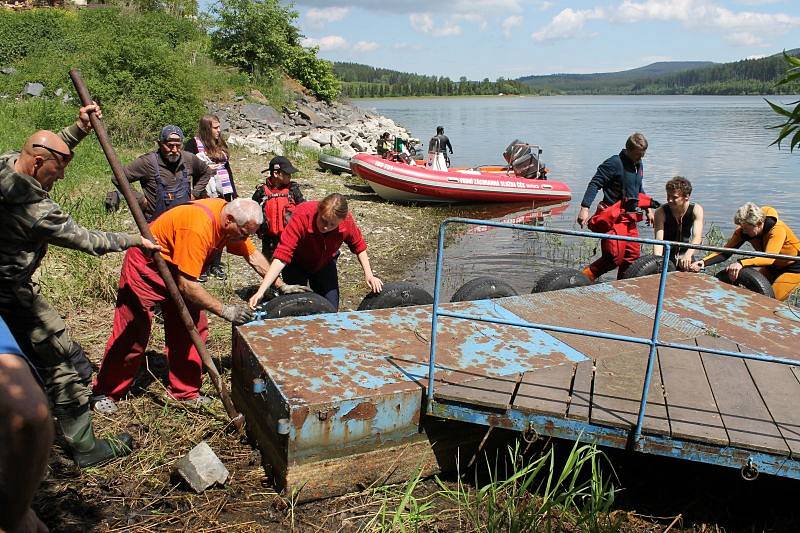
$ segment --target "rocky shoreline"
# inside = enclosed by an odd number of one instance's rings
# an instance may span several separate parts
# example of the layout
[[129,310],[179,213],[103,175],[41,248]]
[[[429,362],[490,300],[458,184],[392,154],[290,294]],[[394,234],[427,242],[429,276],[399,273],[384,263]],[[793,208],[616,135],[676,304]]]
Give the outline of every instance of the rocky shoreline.
[[378,138],[383,132],[388,132],[391,137],[411,138],[410,132],[390,119],[343,102],[326,103],[304,94],[298,94],[292,106],[286,106],[279,112],[273,108],[259,91],[253,90],[247,98],[237,96],[233,102],[217,103],[211,102],[206,105],[210,112],[219,116],[223,131],[227,132],[229,145],[245,148],[254,153],[284,155],[284,143],[297,143],[298,147],[309,150],[320,151],[331,148],[338,150],[342,157],[348,158],[360,152],[375,152]]

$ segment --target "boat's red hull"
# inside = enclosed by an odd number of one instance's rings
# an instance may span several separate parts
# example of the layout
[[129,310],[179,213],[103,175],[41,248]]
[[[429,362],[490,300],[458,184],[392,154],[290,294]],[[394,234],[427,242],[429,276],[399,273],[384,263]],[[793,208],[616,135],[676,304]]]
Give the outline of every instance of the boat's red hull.
[[357,154],[349,161],[353,172],[369,183],[378,195],[390,201],[433,202],[518,202],[552,200],[570,200],[571,192],[568,186],[561,182],[546,180],[533,180],[522,178],[503,172],[482,172],[463,170],[438,171],[419,166],[390,161],[374,155],[366,154]]

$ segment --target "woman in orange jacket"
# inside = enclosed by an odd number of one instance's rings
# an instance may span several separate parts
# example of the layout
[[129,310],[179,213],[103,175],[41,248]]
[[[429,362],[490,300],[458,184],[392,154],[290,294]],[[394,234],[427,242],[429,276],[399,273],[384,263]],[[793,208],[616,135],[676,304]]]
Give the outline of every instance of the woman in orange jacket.
[[[778,211],[768,206],[760,207],[753,203],[749,202],[739,208],[733,218],[737,228],[724,247],[731,248],[739,248],[746,241],[757,251],[766,253],[796,256],[800,255],[800,241],[786,224],[778,218]],[[776,299],[783,301],[800,285],[800,261],[795,261],[758,257],[737,260],[726,268],[731,281],[735,282],[742,268],[759,267],[772,284]],[[722,262],[732,255],[715,252],[692,264],[692,270],[697,271],[706,266]]]

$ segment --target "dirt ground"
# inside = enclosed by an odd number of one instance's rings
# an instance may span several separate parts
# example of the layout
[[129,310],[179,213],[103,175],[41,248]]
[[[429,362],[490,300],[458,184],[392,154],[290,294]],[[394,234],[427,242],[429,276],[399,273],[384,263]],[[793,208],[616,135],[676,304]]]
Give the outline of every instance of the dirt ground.
[[[379,510],[382,499],[369,491],[297,506],[288,496],[277,494],[257,450],[230,430],[221,402],[215,401],[209,409],[187,408],[167,401],[163,381],[166,375],[162,329],[155,326],[145,369],[141,372],[130,398],[119,403],[120,412],[113,417],[95,415],[96,430],[102,436],[128,430],[138,446],[132,455],[102,467],[79,471],[56,445],[47,476],[36,499],[34,507],[51,530],[59,532],[107,531],[112,532],[199,531],[353,531],[370,528],[369,521]],[[791,482],[768,480],[760,485],[742,483],[735,471],[723,469],[695,471],[690,466],[657,460],[648,462],[620,457],[615,461],[624,484],[615,513],[620,520],[619,531],[786,531],[799,529],[791,497],[795,490]],[[428,255],[434,247],[439,222],[448,216],[466,215],[460,208],[391,205],[377,198],[358,178],[321,173],[314,159],[290,156],[302,170],[297,179],[307,199],[320,199],[332,191],[347,195],[351,209],[369,244],[368,251],[376,274],[385,281],[398,281],[415,261]],[[227,484],[196,495],[173,475],[174,462],[202,440],[207,441],[231,473]],[[114,304],[99,298],[95,304],[63,310],[74,337],[83,344],[94,363],[98,363],[111,328]],[[245,298],[254,291],[259,278],[240,259],[226,255],[230,275],[227,281],[210,281],[206,288],[225,301]],[[343,309],[355,309],[367,290],[358,262],[344,249],[339,263]],[[265,158],[234,151],[232,162],[240,195],[251,195],[266,164]],[[227,379],[229,371],[230,325],[212,315],[209,346]],[[439,517],[425,525],[424,531],[462,531],[463,526],[444,505],[436,509]],[[423,494],[435,491],[434,481],[424,481],[416,492]],[[212,387],[206,378],[202,392],[215,397]],[[108,258],[113,268],[122,258]]]

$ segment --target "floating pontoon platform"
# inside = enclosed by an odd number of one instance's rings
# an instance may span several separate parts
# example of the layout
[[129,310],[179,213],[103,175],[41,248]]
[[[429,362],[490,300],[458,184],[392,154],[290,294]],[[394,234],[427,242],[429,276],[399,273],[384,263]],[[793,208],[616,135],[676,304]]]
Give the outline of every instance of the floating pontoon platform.
[[[664,342],[698,346],[695,352],[659,347],[640,437],[632,442],[632,429],[636,424],[650,346],[565,333],[438,316],[433,402],[426,404],[432,307],[417,307],[321,315],[256,322],[235,329],[233,348],[233,395],[280,488],[299,493],[300,501],[336,495],[379,483],[404,481],[420,468],[424,474],[451,468],[460,449],[475,445],[475,436],[463,434],[457,421],[518,430],[530,437],[546,435],[745,469],[745,475],[764,472],[800,479],[800,411],[795,407],[800,394],[799,368],[790,365],[704,353],[703,349],[769,354],[785,360],[799,360],[800,325],[782,303],[702,275],[672,272],[661,310],[659,339]],[[502,321],[521,321],[595,330],[628,337],[649,337],[653,330],[659,275],[554,292],[472,302],[439,305],[442,310]]]

